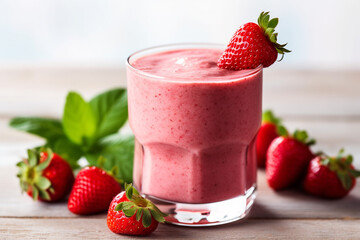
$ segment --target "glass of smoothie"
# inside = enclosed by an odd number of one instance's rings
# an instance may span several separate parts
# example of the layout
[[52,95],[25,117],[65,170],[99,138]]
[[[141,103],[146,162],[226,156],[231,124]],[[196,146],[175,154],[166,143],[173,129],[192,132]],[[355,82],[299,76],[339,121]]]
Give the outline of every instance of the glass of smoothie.
[[170,215],[165,219],[174,224],[192,226],[203,226],[223,224],[243,218],[248,214],[254,201],[256,192],[256,163],[255,142],[257,133],[261,123],[262,99],[262,66],[250,70],[234,71],[218,68],[217,62],[225,46],[213,44],[178,44],[155,47],[137,52],[129,57],[127,63],[127,73],[129,116],[129,122],[136,139],[134,163],[134,186],[144,195],[155,203],[161,210]]

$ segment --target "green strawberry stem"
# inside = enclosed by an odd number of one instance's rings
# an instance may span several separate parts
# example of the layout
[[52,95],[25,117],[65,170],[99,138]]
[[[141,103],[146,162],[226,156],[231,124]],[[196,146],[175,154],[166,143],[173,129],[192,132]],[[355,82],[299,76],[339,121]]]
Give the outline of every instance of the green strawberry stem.
[[310,146],[315,144],[316,142],[316,140],[312,138],[309,138],[308,133],[304,130],[295,130],[295,132],[294,132],[292,137],[300,142],[301,142],[306,145]]
[[350,155],[344,156],[344,149],[341,149],[336,157],[330,157],[324,154],[320,155],[321,159],[320,161],[321,165],[327,166],[330,170],[336,173],[345,190],[349,190],[352,186],[353,177],[354,178],[360,177],[360,171],[354,169],[352,165],[353,159],[352,155]]
[[142,216],[142,223],[145,228],[150,227],[153,218],[159,222],[165,222],[164,218],[168,214],[163,213],[158,207],[149,200],[142,197],[138,191],[130,184],[125,183],[125,187],[126,195],[129,201],[119,203],[116,207],[114,211],[123,211],[126,217],[131,217],[135,215],[137,221],[141,221],[140,220]]
[[286,128],[283,126],[282,121],[281,119],[276,117],[271,110],[265,110],[262,115],[262,122],[267,123],[271,123],[275,125],[276,127],[277,132],[279,136],[288,136],[288,132]]
[[[17,176],[20,180],[20,185],[22,192],[31,190],[33,199],[36,201],[40,197],[46,200],[50,200],[50,194],[46,191],[54,192],[51,182],[45,177],[44,177],[42,173],[44,169],[46,169],[49,165],[53,156],[53,152],[48,148],[38,151],[35,149],[28,149],[28,160],[18,162],[17,165],[19,169]],[[47,152],[47,158],[44,162],[40,163],[40,152]]]
[[117,165],[113,166],[110,171],[105,170],[105,164],[107,160],[105,157],[101,156],[100,155],[97,161],[96,165],[92,165],[103,170],[109,175],[113,177],[119,184],[123,186],[124,182],[124,180],[119,178],[119,169]]
[[277,39],[278,33],[275,33],[275,27],[278,25],[279,19],[277,18],[270,19],[270,17],[269,12],[262,12],[259,17],[258,20],[258,24],[264,32],[265,35],[274,46],[276,49],[278,53],[282,55],[281,59],[279,60],[280,62],[283,58],[285,53],[287,53],[291,52],[291,51],[285,48],[287,44],[281,44],[277,43]]
[[[275,125],[276,127],[277,133],[281,136],[285,137],[289,137],[289,133],[285,127],[283,126],[282,121],[281,119],[275,116],[271,110],[265,110],[262,115],[262,122],[265,123],[271,123]],[[315,144],[316,140],[311,138],[310,140],[308,134],[305,130],[295,130],[291,137],[309,146]]]

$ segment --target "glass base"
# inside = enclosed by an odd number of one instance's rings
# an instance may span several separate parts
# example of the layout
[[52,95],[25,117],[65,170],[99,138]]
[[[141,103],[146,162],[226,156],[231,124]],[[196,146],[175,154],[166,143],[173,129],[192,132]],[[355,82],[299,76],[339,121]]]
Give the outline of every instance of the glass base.
[[246,217],[250,211],[256,197],[256,187],[252,186],[245,194],[231,199],[213,203],[196,204],[180,203],[170,201],[157,198],[150,195],[144,195],[154,203],[165,213],[169,214],[169,216],[165,218],[167,222],[176,225],[196,227],[220,225],[236,221]]

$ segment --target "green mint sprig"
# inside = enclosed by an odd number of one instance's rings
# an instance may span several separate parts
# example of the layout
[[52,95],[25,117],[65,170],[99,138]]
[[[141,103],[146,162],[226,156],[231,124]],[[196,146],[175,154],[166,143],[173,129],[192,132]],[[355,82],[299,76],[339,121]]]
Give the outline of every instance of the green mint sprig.
[[126,182],[132,182],[132,170],[134,142],[133,136],[122,136],[118,132],[128,119],[127,102],[127,93],[125,89],[118,88],[104,92],[92,98],[89,102],[85,101],[81,95],[75,92],[69,92],[66,98],[62,120],[37,117],[19,117],[13,118],[10,122],[10,126],[21,131],[27,132],[39,136],[45,140],[45,144],[39,147],[48,147],[68,161],[74,170],[80,166],[76,163],[81,157],[85,157],[90,165],[96,165],[97,159],[101,156],[105,157],[107,160],[104,166],[105,170],[111,170],[114,166],[118,166],[119,170],[118,178],[122,179]]

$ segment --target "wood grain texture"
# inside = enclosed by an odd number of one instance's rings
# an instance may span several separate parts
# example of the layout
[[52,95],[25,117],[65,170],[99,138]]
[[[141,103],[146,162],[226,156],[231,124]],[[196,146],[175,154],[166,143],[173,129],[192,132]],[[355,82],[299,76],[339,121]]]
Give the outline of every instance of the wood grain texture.
[[[338,239],[359,239],[360,229],[360,220],[349,220],[345,221],[335,220],[256,220],[250,219],[245,221],[209,228],[187,228],[161,224],[157,230],[145,239],[245,239]],[[0,239],[13,239],[15,235],[17,239],[139,239],[139,237],[126,236],[114,234],[108,230],[105,218],[99,219],[16,219],[12,219],[0,218]]]
[[[340,200],[325,200],[305,195],[299,190],[288,190],[277,192],[272,191],[267,185],[264,170],[258,170],[258,189],[257,198],[250,217],[254,219],[360,219],[360,184],[358,184],[348,197]],[[35,202],[25,194],[21,195],[17,178],[15,177],[17,169],[13,166],[4,166],[0,168],[0,196],[0,217],[29,217],[70,218],[77,218],[79,217],[68,211],[66,202],[50,204]],[[90,217],[93,218],[102,218],[105,214],[101,214]]]

